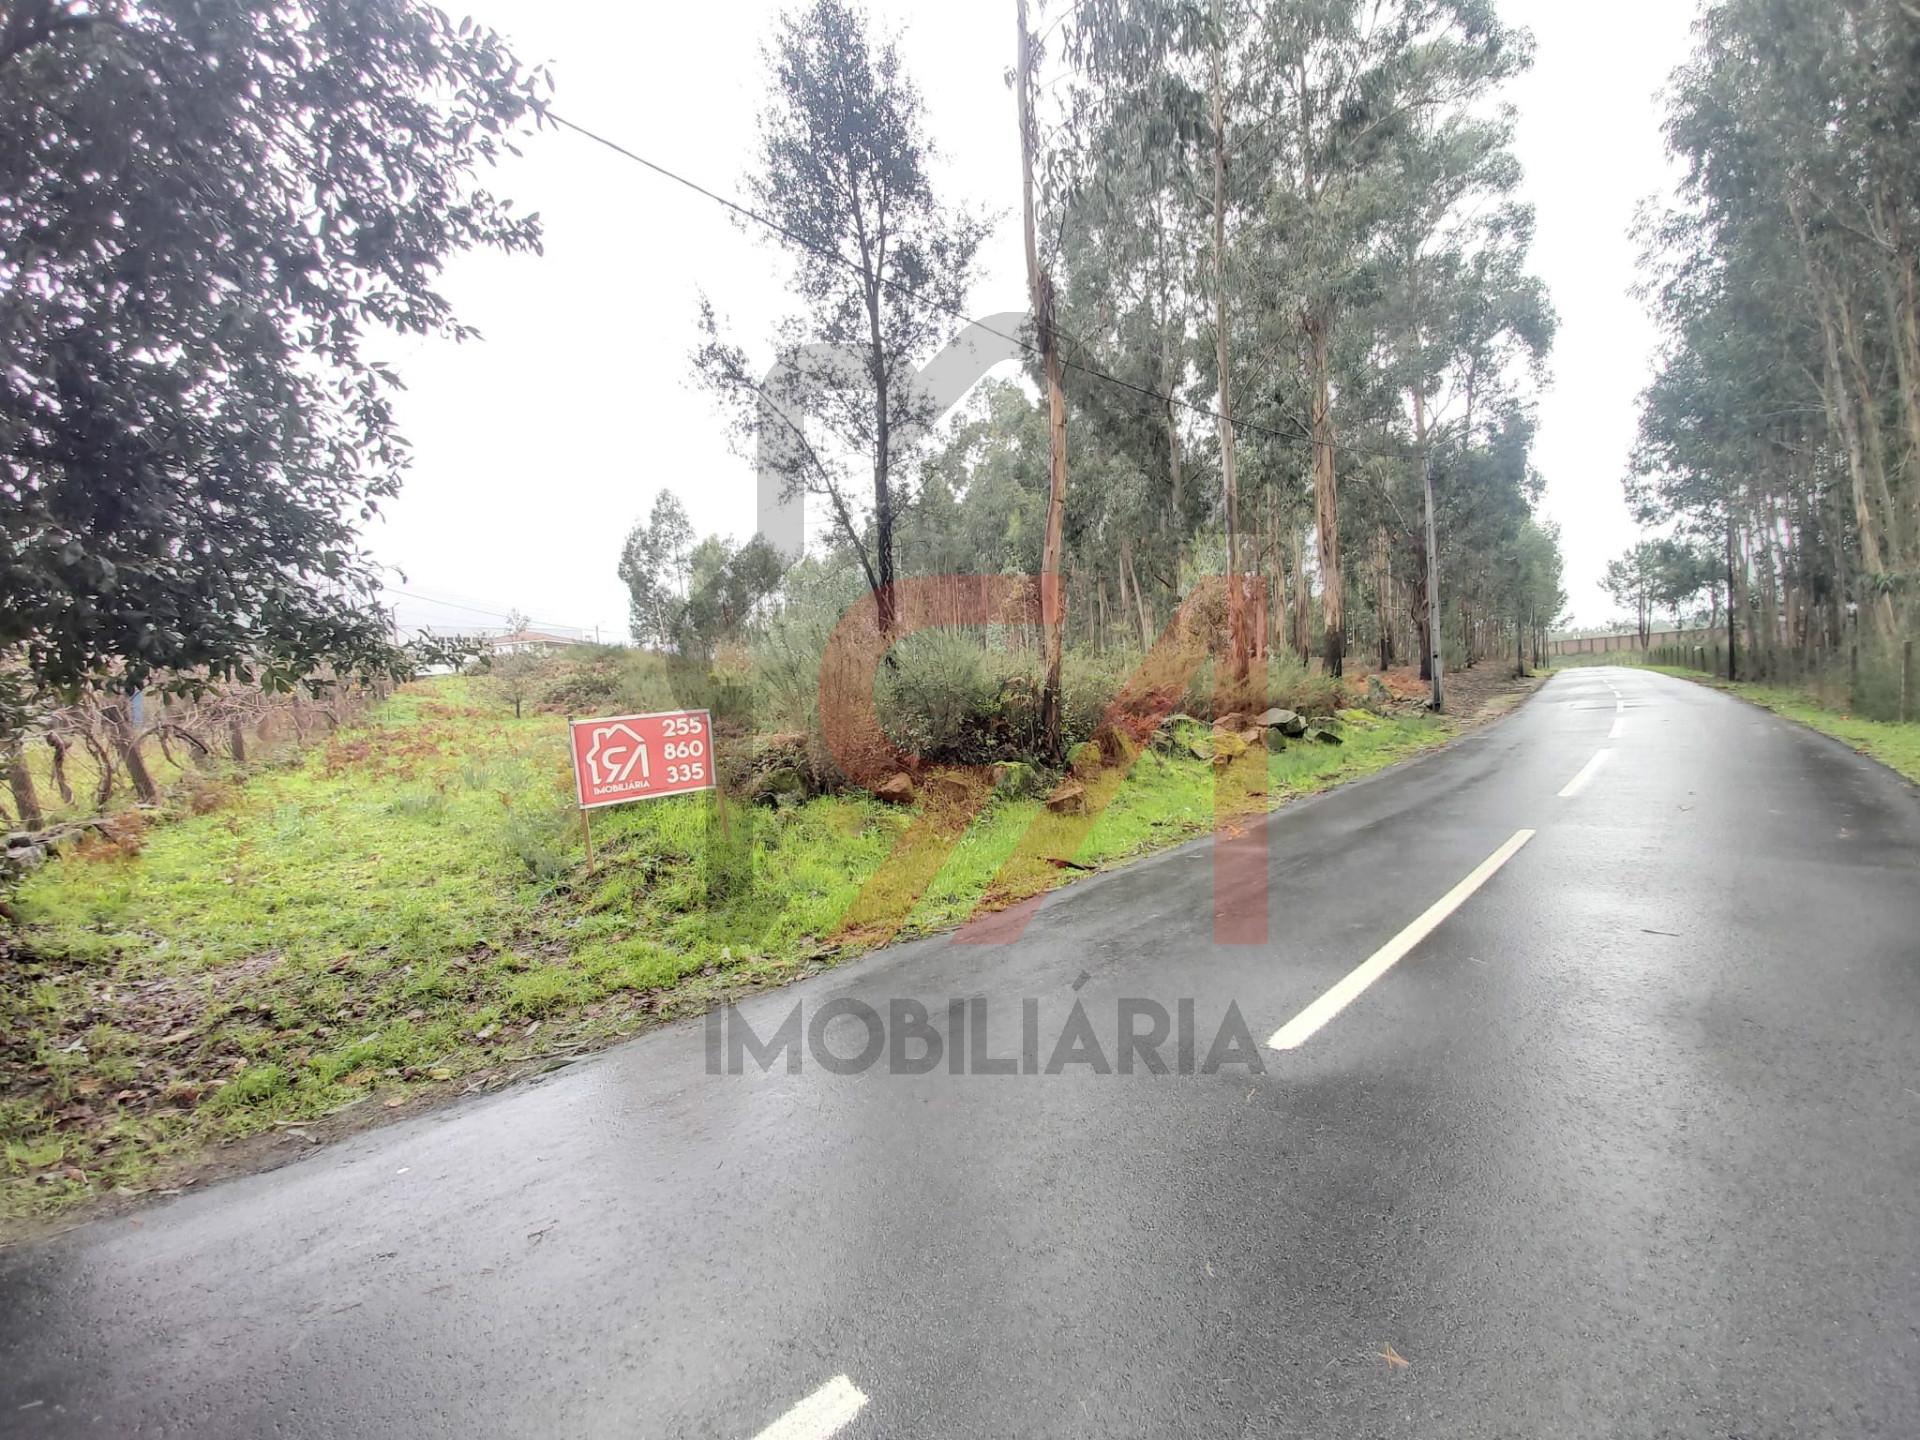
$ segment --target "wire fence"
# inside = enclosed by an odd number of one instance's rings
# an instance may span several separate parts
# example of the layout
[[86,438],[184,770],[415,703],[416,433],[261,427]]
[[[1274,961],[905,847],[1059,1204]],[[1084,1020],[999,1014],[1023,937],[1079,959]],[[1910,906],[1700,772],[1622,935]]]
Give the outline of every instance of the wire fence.
[[[1910,635],[1887,638],[1859,637],[1841,648],[1811,647],[1805,650],[1735,650],[1732,678],[1804,691],[1826,708],[1877,720],[1904,723],[1920,720],[1920,674],[1916,673],[1915,640]],[[1728,645],[1724,640],[1655,646],[1641,653],[1645,663],[1729,678]]]

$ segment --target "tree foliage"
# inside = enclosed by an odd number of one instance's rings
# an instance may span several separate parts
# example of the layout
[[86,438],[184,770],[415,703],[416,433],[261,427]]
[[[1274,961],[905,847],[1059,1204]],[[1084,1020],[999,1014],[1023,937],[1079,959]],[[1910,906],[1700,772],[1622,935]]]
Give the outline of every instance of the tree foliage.
[[624,544],[617,572],[629,591],[631,635],[636,644],[707,658],[721,644],[741,638],[767,600],[779,590],[786,564],[779,552],[759,536],[741,546],[716,535],[695,543],[695,532],[677,495],[664,489],[657,494],[649,520],[633,526]]
[[678,640],[695,535],[683,505],[672,491],[663,489],[657,493],[648,522],[634,524],[624,543],[616,571],[629,593],[630,632],[635,644],[668,648]]
[[540,227],[474,180],[540,112],[546,77],[523,71],[496,36],[411,0],[291,0],[267,10],[240,0],[16,0],[0,19],[0,583],[0,638],[17,704],[38,691],[239,677],[282,687],[321,671],[404,669],[356,531],[398,487],[408,459],[390,404],[397,379],[372,349],[381,333],[468,335],[435,285],[443,261],[467,248],[537,249]]
[[1868,644],[1882,647],[1911,632],[1920,562],[1920,63],[1920,11],[1902,0],[1720,0],[1704,12],[1693,57],[1673,78],[1667,135],[1686,173],[1675,205],[1643,217],[1649,302],[1667,334],[1661,367],[1646,392],[1628,497],[1648,524],[1668,527],[1713,554],[1736,644],[1762,674],[1801,670],[1848,646],[1856,615]]
[[[938,200],[928,173],[934,149],[926,133],[924,104],[891,39],[875,43],[864,15],[843,0],[817,0],[783,17],[767,57],[772,87],[746,192],[791,261],[790,289],[799,307],[774,330],[772,378],[739,345],[724,338],[710,303],[702,306],[703,343],[694,356],[699,376],[730,406],[741,435],[780,476],[789,496],[812,495],[824,500],[839,540],[857,559],[878,601],[883,630],[891,627],[895,522],[910,500],[910,484],[897,461],[936,419],[930,398],[914,382],[919,368],[952,334],[965,304],[984,227],[978,219]],[[865,502],[849,467],[857,461],[869,470]]]
[[[1554,313],[1529,265],[1533,215],[1520,201],[1505,86],[1530,63],[1532,42],[1484,0],[1080,0],[1035,17],[1041,205],[1035,233],[1067,400],[1066,631],[1075,644],[1148,646],[1208,572],[1243,576],[1230,609],[1236,668],[1289,649],[1337,674],[1355,644],[1389,663],[1426,654],[1433,625],[1460,662],[1539,649],[1564,606],[1557,536],[1533,518],[1542,487],[1532,463],[1533,404],[1554,334]],[[794,256],[804,305],[778,334],[775,381],[767,385],[711,325],[697,360],[706,379],[734,399],[743,434],[772,439],[790,488],[825,498],[834,522],[827,544],[883,592],[893,571],[1035,573],[1042,568],[1051,440],[1039,335],[1022,385],[987,385],[931,446],[919,444],[931,419],[897,388],[915,361],[958,330],[965,278],[957,266],[882,277],[871,266],[874,219],[850,199],[878,194],[866,136],[899,133],[889,155],[920,156],[918,99],[910,127],[888,120],[884,96],[913,93],[889,47],[875,54],[841,0],[817,0],[784,20],[772,55],[777,83],[752,192]],[[1424,475],[1433,474],[1443,613],[1428,615]],[[891,478],[860,506],[835,459],[851,453]],[[829,54],[850,80],[824,97],[813,79]],[[895,307],[910,345],[885,342]]]

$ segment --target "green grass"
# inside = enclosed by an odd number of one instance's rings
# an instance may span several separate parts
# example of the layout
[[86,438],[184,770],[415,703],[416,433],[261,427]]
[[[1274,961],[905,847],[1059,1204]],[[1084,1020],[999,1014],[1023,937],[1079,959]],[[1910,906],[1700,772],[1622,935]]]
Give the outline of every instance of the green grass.
[[825,797],[789,809],[719,810],[711,796],[678,797],[595,814],[597,867],[587,873],[558,717],[513,718],[476,685],[457,678],[412,687],[297,762],[257,773],[219,809],[84,847],[29,877],[15,896],[25,954],[0,1001],[0,1219],[44,1216],[108,1191],[148,1189],[224,1142],[342,1111],[497,1082],[542,1056],[591,1046],[754,985],[774,983],[896,938],[948,927],[1071,879],[1055,860],[1106,866],[1203,833],[1216,822],[1216,777],[1223,773],[1221,813],[1240,815],[1380,768],[1447,738],[1445,722],[1347,713],[1344,746],[1303,743],[1217,771],[1201,761],[1147,754],[1087,780],[1102,809],[1095,817],[1052,816],[1037,799],[987,802],[979,785],[943,810],[936,781],[922,807],[895,810],[860,794]]
[[1799,723],[1846,742],[1859,753],[1871,757],[1916,783],[1920,783],[1920,722],[1897,723],[1860,717],[1821,704],[1818,696],[1803,690],[1744,682],[1730,682],[1689,669],[1668,666],[1644,665],[1636,666],[1726,691]]

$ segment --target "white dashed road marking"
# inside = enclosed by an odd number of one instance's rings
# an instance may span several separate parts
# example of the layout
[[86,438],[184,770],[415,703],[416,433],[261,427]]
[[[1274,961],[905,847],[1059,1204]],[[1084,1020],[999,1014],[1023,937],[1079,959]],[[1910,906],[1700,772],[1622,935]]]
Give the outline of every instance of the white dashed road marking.
[[1461,882],[1370,957],[1304,1009],[1270,1038],[1269,1047],[1283,1051],[1297,1048],[1327,1024],[1436,929],[1535,836],[1535,830],[1524,829],[1517,832]]
[[1612,752],[1602,749],[1588,763],[1567,785],[1559,794],[1559,798],[1572,798],[1584,790],[1603,766]]
[[753,1440],[826,1440],[848,1424],[869,1401],[844,1373],[831,1379],[759,1433]]

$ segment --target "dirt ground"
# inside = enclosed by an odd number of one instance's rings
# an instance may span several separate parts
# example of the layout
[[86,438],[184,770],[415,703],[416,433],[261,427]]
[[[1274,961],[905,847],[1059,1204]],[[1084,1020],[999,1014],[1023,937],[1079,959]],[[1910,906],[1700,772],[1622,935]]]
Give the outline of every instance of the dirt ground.
[[[1523,678],[1516,678],[1510,661],[1483,661],[1473,666],[1444,672],[1445,714],[1463,724],[1475,725],[1504,715],[1546,682],[1547,674],[1541,671]],[[1348,664],[1346,674],[1351,690],[1364,691],[1369,676],[1378,675],[1397,700],[1424,706],[1430,694],[1430,683],[1420,678],[1418,666],[1398,666],[1384,672],[1369,666]]]

